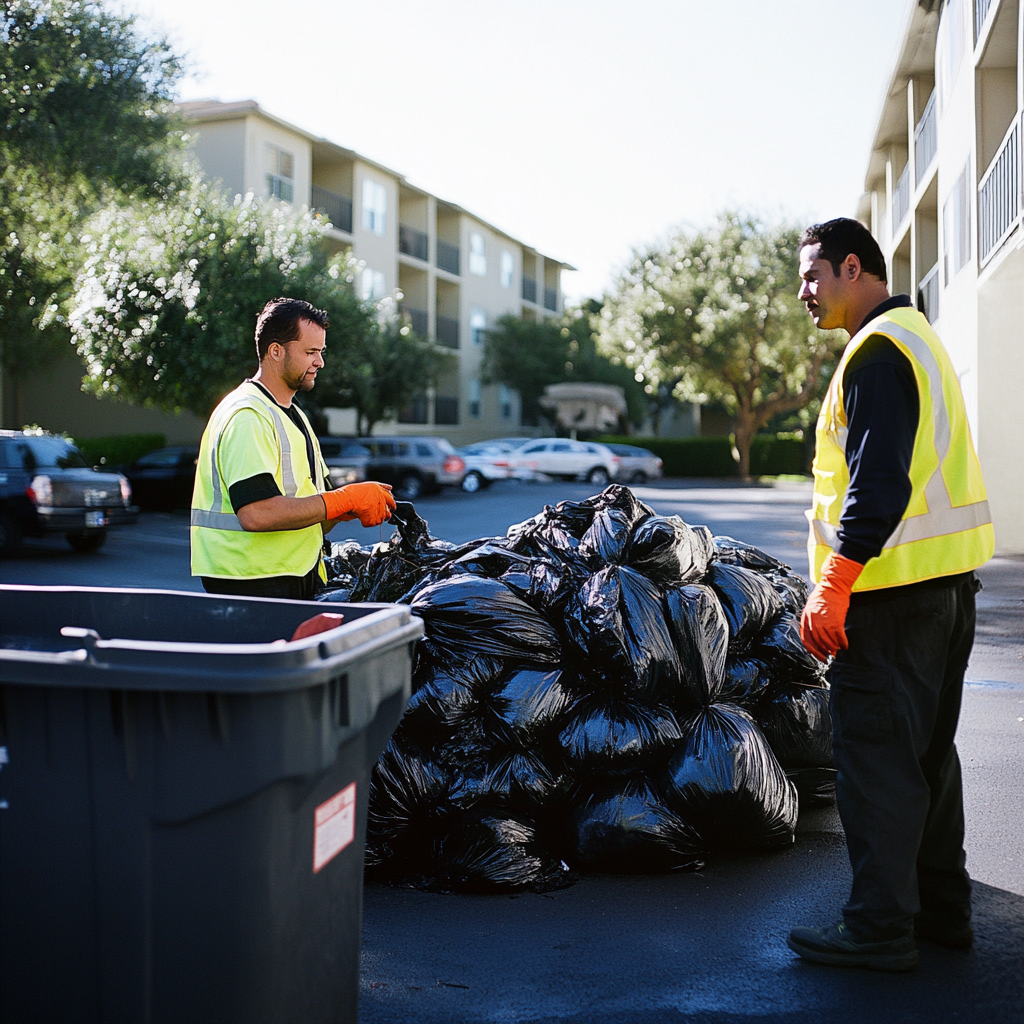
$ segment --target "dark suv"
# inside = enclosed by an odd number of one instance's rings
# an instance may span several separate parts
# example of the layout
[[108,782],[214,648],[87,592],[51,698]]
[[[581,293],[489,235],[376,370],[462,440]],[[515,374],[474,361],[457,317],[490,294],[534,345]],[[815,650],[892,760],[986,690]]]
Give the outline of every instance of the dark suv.
[[[408,437],[364,437],[347,440],[353,449],[357,446],[366,454],[353,455],[352,462],[360,464],[361,478],[392,484],[396,499],[412,502],[422,494],[435,492],[445,485],[460,486],[466,471],[465,462],[446,438],[413,436]],[[331,457],[328,453],[331,442],[339,449],[338,438],[321,438],[320,443],[326,462],[332,469],[332,481],[337,483]]]
[[82,552],[97,551],[105,541],[108,527],[136,523],[139,511],[131,502],[131,488],[127,479],[119,473],[101,472],[91,468],[80,451],[64,438],[36,431],[19,432],[3,430],[0,434],[0,553],[9,554],[17,550],[23,536],[42,536],[61,531],[73,549]]

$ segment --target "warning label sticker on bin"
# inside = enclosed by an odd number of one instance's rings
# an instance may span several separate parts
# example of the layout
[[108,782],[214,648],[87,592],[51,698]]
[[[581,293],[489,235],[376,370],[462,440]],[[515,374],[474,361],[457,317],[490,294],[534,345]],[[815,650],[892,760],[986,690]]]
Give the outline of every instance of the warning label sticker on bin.
[[315,823],[313,863],[313,870],[316,874],[341,851],[353,841],[355,832],[356,792],[356,784],[353,782],[315,809]]

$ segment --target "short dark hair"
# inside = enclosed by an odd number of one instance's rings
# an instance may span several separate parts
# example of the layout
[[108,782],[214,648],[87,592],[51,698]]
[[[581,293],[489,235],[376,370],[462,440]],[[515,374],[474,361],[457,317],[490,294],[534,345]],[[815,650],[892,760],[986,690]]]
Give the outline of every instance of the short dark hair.
[[262,361],[272,343],[284,344],[298,339],[301,321],[309,321],[326,330],[329,325],[328,313],[303,300],[279,297],[268,301],[258,315],[256,323],[255,338],[258,360]]
[[842,263],[850,253],[859,257],[862,270],[879,278],[881,282],[887,283],[887,274],[884,256],[876,240],[862,223],[852,218],[836,218],[829,221],[812,225],[803,232],[799,241],[798,249],[811,245],[820,245],[819,257],[831,263],[835,276],[839,276]]

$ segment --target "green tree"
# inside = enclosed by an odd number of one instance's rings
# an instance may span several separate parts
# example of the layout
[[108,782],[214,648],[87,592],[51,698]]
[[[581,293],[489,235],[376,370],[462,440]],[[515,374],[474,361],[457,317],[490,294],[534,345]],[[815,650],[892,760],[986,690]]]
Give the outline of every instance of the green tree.
[[677,234],[664,245],[637,253],[620,278],[602,313],[602,345],[643,378],[652,393],[671,381],[675,396],[681,400],[721,402],[734,417],[740,476],[750,477],[750,441],[775,416],[803,408],[820,396],[843,343],[837,332],[816,332],[797,296],[799,285],[797,244],[800,230],[790,225],[769,226],[752,217],[727,212],[708,230]]
[[363,319],[361,330],[346,331],[343,351],[334,342],[336,315],[330,305],[331,325],[328,334],[329,346],[339,354],[331,354],[318,376],[317,386],[310,394],[321,409],[330,406],[355,409],[357,417],[357,433],[361,436],[371,436],[375,424],[396,415],[456,363],[453,354],[416,335],[398,313],[393,300],[387,298],[374,309],[364,304],[361,308]]
[[0,22],[0,107],[4,123],[0,138],[0,363],[15,384],[41,362],[69,351],[65,313],[80,255],[78,239],[80,221],[115,193],[156,195],[177,175],[175,158],[181,142],[179,126],[167,107],[181,67],[164,42],[141,39],[131,18],[109,13],[102,4],[69,0],[3,0]]
[[510,314],[499,318],[494,328],[486,333],[483,368],[484,380],[489,383],[500,382],[520,393],[524,423],[537,424],[541,414],[540,400],[547,385],[568,381],[581,381],[619,385],[625,391],[629,420],[639,426],[647,410],[643,386],[635,381],[633,371],[621,364],[616,364],[599,350],[596,330],[601,304],[595,300],[589,300],[578,307],[567,310],[563,318],[532,321]]

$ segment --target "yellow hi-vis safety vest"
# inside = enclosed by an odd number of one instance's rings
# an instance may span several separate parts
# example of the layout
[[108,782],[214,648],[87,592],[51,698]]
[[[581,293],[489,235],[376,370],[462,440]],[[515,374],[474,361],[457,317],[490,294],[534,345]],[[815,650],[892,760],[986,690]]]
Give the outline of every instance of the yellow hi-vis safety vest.
[[808,554],[812,581],[819,582],[823,562],[831,551],[840,549],[837,533],[850,475],[846,459],[847,422],[843,391],[843,375],[852,356],[872,334],[890,339],[911,362],[919,395],[920,413],[910,468],[911,498],[902,518],[878,557],[869,560],[853,589],[863,591],[897,586],[972,570],[985,563],[994,553],[994,535],[981,468],[974,448],[958,379],[945,348],[922,314],[907,306],[889,310],[866,324],[848,343],[830,384],[817,422],[812,507],[806,514],[810,524]]
[[201,441],[191,513],[191,556],[192,575],[222,578],[263,578],[283,575],[304,576],[319,562],[324,536],[320,524],[296,530],[249,532],[242,527],[230,503],[229,494],[222,475],[222,441],[226,428],[242,410],[250,410],[262,419],[267,430],[252,433],[253,474],[271,471],[283,495],[290,497],[302,497],[321,493],[325,488],[322,458],[316,437],[300,409],[314,447],[316,466],[309,467],[305,439],[301,431],[257,385],[247,381],[224,398],[214,411]]

